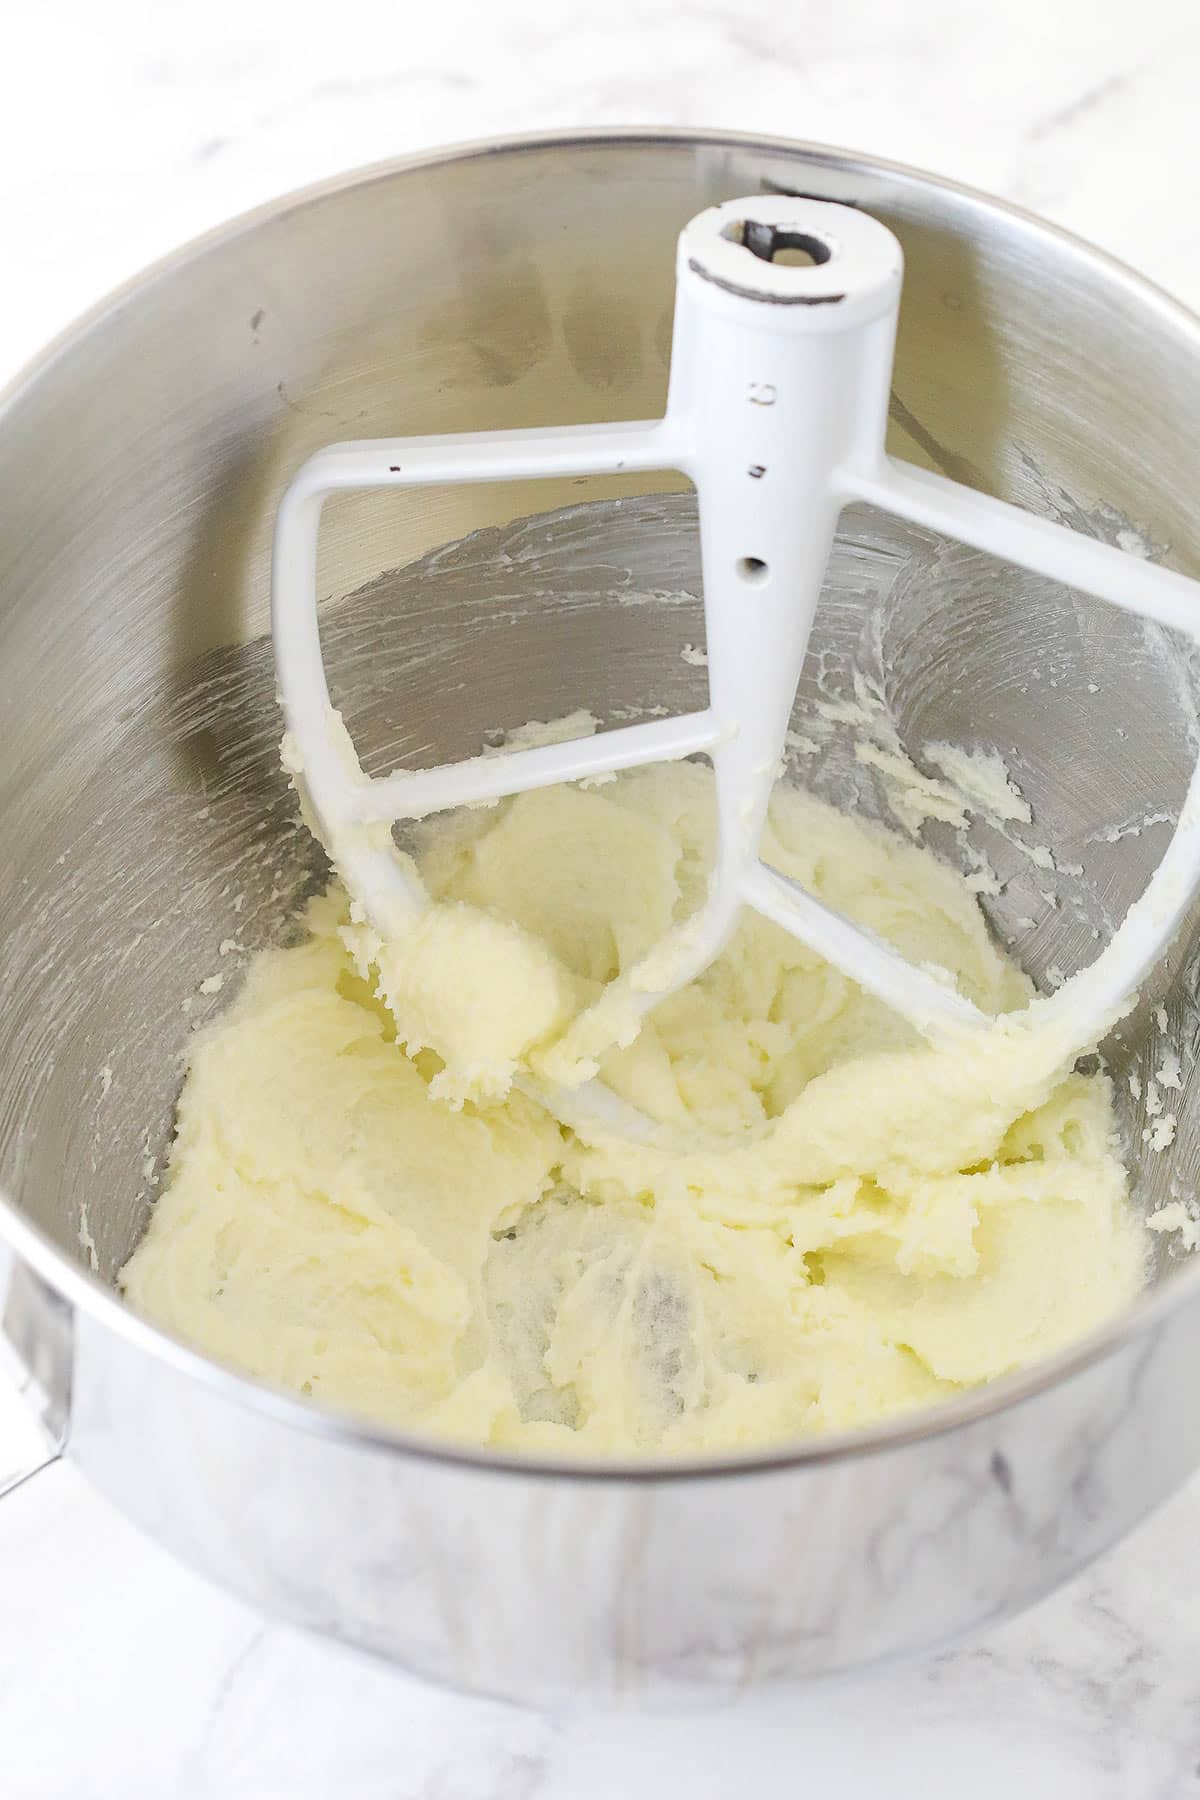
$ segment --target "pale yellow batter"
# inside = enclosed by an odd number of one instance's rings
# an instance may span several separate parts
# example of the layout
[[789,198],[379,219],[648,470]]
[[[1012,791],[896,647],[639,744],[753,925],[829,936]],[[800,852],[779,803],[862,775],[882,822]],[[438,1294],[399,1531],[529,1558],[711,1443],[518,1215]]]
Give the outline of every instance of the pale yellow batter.
[[[283,1387],[386,1421],[496,1445],[585,1452],[683,1452],[751,1445],[866,1423],[989,1380],[1075,1337],[1127,1302],[1143,1279],[1144,1236],[1128,1205],[1107,1080],[1070,1072],[1079,1046],[1044,1034],[985,1033],[973,1046],[940,1053],[779,928],[747,914],[729,950],[699,982],[659,1005],[634,1044],[605,1058],[601,1071],[618,1090],[664,1119],[738,1133],[731,1148],[670,1152],[576,1139],[510,1086],[514,1071],[546,1066],[573,1014],[700,899],[711,847],[711,777],[704,766],[644,769],[592,790],[563,787],[426,824],[416,860],[438,903],[406,941],[382,948],[336,888],[310,906],[308,942],[258,957],[235,1004],[193,1044],[168,1184],[123,1281],[135,1306],[208,1351]],[[1027,999],[1028,982],[995,948],[966,883],[926,852],[793,790],[777,791],[766,847],[770,860],[917,961],[945,965],[977,1004],[1000,1012]]]

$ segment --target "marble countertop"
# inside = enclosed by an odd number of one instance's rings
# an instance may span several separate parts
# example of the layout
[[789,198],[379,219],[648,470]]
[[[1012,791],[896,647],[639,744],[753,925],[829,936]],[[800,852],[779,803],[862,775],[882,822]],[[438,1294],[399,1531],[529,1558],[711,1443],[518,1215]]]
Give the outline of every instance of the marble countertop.
[[[0,73],[0,377],[104,291],[171,246],[272,195],[355,165],[438,143],[534,128],[660,123],[740,128],[844,144],[928,167],[1004,194],[1101,243],[1200,307],[1200,183],[1195,96],[1200,10],[1189,0],[1011,0],[1003,9],[943,0],[616,0],[592,12],[549,0],[347,0],[331,10],[298,0],[209,0],[204,8],[145,0],[55,0],[7,9]],[[589,1800],[590,1796],[789,1794],[988,1800],[1181,1800],[1200,1795],[1200,1480],[1072,1586],[990,1637],[927,1662],[703,1718],[546,1718],[441,1694],[257,1618],[173,1563],[59,1465],[26,1484],[0,1507],[0,1792],[6,1800],[194,1799]],[[22,1429],[14,1400],[0,1394],[0,1465]]]

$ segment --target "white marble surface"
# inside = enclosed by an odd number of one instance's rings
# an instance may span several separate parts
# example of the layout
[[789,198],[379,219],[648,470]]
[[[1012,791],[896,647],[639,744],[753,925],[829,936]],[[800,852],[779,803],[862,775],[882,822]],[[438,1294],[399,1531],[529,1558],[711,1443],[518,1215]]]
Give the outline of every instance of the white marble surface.
[[[1115,250],[1200,306],[1200,136],[1195,97],[1200,21],[1196,0],[829,0],[611,0],[592,10],[561,0],[348,0],[324,9],[304,0],[211,0],[202,8],[169,0],[6,0],[0,75],[0,375],[93,299],[171,245],[281,191],[353,165],[440,142],[539,127],[634,123],[723,125],[823,140],[909,160],[1011,196]],[[926,1663],[703,1719],[545,1719],[437,1693],[257,1619],[167,1560],[60,1466],[33,1480],[0,1508],[0,1793],[4,1800],[197,1800],[201,1795],[266,1800],[588,1800],[592,1796],[787,1794],[932,1800],[1188,1800],[1200,1787],[1200,1482],[1069,1589],[989,1638]],[[0,1406],[0,1465],[18,1429],[7,1403]]]

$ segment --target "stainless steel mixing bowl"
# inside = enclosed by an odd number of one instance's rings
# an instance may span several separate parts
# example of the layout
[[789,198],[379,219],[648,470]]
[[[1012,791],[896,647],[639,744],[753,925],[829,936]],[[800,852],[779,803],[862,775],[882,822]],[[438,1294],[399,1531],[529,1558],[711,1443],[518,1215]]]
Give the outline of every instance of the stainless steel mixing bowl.
[[[809,1676],[930,1645],[1027,1604],[1113,1541],[1200,1462],[1200,1415],[1184,1386],[1200,1351],[1197,1277],[1164,1234],[1153,1288],[1129,1315],[1063,1356],[934,1412],[856,1435],[702,1464],[590,1468],[517,1460],[364,1428],[219,1367],[130,1314],[112,1285],[153,1204],[189,1029],[228,998],[241,957],[218,946],[275,942],[321,869],[279,775],[267,622],[269,537],[277,495],[306,454],[333,438],[652,416],[665,399],[673,242],[682,223],[710,202],[766,188],[869,206],[900,235],[908,267],[892,416],[899,451],[1041,511],[1200,572],[1200,329],[1190,316],[1115,262],[1002,205],[916,173],[819,149],[724,136],[654,133],[542,139],[470,148],[375,170],[277,204],[183,251],[100,307],[17,381],[0,412],[0,1146],[3,1336],[51,1438],[123,1510],[181,1556],[263,1609],[454,1684],[536,1700],[598,1696],[664,1701]],[[871,670],[914,754],[932,737],[999,746],[1031,799],[1059,869],[1040,869],[981,826],[976,840],[1009,883],[988,907],[1033,974],[1052,980],[1086,960],[1153,866],[1194,754],[1193,672],[1183,652],[1131,619],[864,511],[846,515],[798,709]],[[702,636],[691,496],[669,478],[352,497],[329,509],[321,577],[332,680],[373,765],[472,753],[489,731],[585,705],[605,717],[696,703],[702,673],[677,652]],[[1127,1126],[1139,1205],[1189,1196],[1197,1159],[1195,966],[1185,948],[1108,1052],[1122,1095],[1170,1043],[1184,1062],[1175,1144],[1154,1153],[1131,1098]],[[885,799],[835,741],[812,776],[834,798],[878,810]]]

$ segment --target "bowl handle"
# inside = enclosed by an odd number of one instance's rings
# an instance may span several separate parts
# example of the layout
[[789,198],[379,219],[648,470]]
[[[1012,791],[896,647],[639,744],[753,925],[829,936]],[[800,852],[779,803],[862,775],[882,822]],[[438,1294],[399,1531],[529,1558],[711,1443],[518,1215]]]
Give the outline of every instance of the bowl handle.
[[73,1338],[71,1308],[0,1238],[0,1381],[11,1386],[24,1405],[0,1409],[0,1499],[61,1458],[68,1436]]

